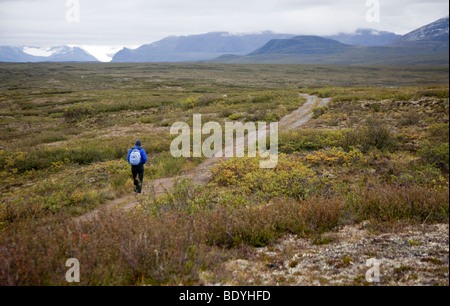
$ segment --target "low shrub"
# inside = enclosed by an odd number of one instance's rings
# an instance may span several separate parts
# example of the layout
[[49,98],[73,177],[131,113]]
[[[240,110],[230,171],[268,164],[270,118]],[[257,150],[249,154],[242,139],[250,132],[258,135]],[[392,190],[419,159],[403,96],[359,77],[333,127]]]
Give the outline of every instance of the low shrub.
[[189,214],[196,213],[205,209],[210,209],[215,208],[210,192],[206,188],[192,184],[190,180],[183,179],[181,180],[176,180],[171,191],[160,197],[155,199],[152,195],[141,203],[141,207],[152,215],[160,215],[169,211],[181,211]]
[[85,116],[93,113],[94,110],[92,106],[88,104],[82,103],[81,104],[77,104],[69,106],[64,112],[63,116],[64,116],[65,120],[69,122],[74,121],[80,120],[81,119]]
[[265,93],[260,95],[259,95],[255,97],[251,98],[251,100],[250,102],[254,104],[263,103],[267,103],[273,101],[277,96],[276,94],[272,93]]
[[223,99],[220,95],[214,94],[207,94],[200,96],[197,100],[196,106],[208,106],[215,103],[222,101]]
[[399,125],[402,126],[412,126],[416,125],[421,121],[422,117],[422,115],[417,111],[419,110],[412,110],[412,109],[405,113],[399,121]]
[[367,220],[375,220],[379,222],[395,223],[401,220],[420,223],[448,222],[449,212],[449,192],[448,187],[435,190],[427,187],[415,186],[386,185],[384,186],[378,186],[372,189],[364,189],[356,192],[356,198],[350,200],[350,205],[351,213],[359,222]]
[[449,172],[449,143],[433,144],[425,140],[421,145],[421,147],[418,152],[423,161],[433,166],[438,168],[447,173]]
[[160,178],[169,177],[180,174],[187,160],[184,158],[177,158],[173,157],[170,153],[164,153],[162,154],[156,155],[151,158],[145,168],[145,173],[152,179],[156,178]]
[[0,285],[71,285],[64,280],[67,269],[64,264],[68,258],[76,258],[80,261],[82,271],[80,285],[192,285],[200,283],[199,272],[212,266],[225,256],[219,257],[221,253],[201,243],[203,237],[193,226],[192,219],[180,212],[173,211],[161,217],[149,217],[145,215],[132,215],[119,213],[102,215],[93,223],[66,223],[55,218],[47,220],[47,226],[38,226],[33,222],[23,226],[18,232],[9,229],[6,238],[3,232],[0,247]]
[[313,116],[314,118],[318,118],[325,114],[329,109],[327,106],[322,106],[324,107],[318,107],[313,109]]
[[301,157],[280,155],[277,167],[273,169],[261,169],[259,166],[259,158],[235,158],[216,165],[211,171],[213,177],[213,181],[220,186],[228,187],[229,186],[237,186],[244,194],[257,196],[266,200],[282,196],[287,196],[299,199],[303,199],[308,196],[316,179],[314,172],[304,165]]
[[360,150],[355,148],[351,148],[351,150],[347,152],[340,148],[334,147],[330,149],[324,149],[320,150],[307,154],[303,154],[304,160],[309,163],[315,165],[325,165],[329,166],[342,165],[349,166],[357,164],[364,161],[364,156]]
[[207,235],[206,240],[208,244],[213,245],[230,248],[244,244],[256,247],[260,247],[265,246],[272,241],[282,235],[289,233],[304,235],[318,234],[322,233],[337,226],[343,212],[344,202],[337,199],[329,199],[319,198],[299,202],[291,199],[283,198],[261,206],[237,207],[230,209],[226,207],[219,207],[218,209],[207,214],[205,222]]
[[449,125],[448,123],[446,124],[435,124],[431,125],[428,129],[428,134],[431,141],[439,143],[440,142],[448,142],[449,140]]
[[233,115],[228,116],[228,120],[229,119],[234,121],[235,120],[238,120],[243,117],[242,116],[241,114],[234,113],[236,114],[231,114]]
[[187,99],[180,102],[180,105],[183,110],[187,110],[192,109],[197,106],[197,99],[193,98],[187,98]]
[[279,138],[279,151],[286,154],[290,154],[295,152],[310,151],[314,151],[322,149],[329,147],[341,146],[344,138],[344,131],[314,130],[303,130],[296,132],[290,132],[280,133]]
[[111,187],[114,191],[117,197],[126,193],[130,194],[133,192],[134,184],[131,175],[130,167],[124,162],[119,164],[117,163],[113,166],[108,169],[108,173],[109,183]]
[[396,142],[392,131],[390,127],[381,119],[374,117],[372,117],[367,119],[364,126],[360,128],[346,131],[343,138],[342,143],[343,147],[347,149],[351,147],[359,147],[365,152],[369,151],[370,149],[375,148],[381,150],[390,150],[396,147]]
[[222,109],[220,112],[220,116],[223,118],[227,118],[233,115],[234,114],[232,110],[228,108],[224,108],[226,109]]

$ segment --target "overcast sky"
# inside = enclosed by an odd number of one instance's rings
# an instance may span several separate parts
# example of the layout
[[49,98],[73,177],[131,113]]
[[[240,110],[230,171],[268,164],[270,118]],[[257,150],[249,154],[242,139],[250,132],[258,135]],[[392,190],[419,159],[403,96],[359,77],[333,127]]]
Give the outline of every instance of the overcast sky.
[[[448,15],[449,9],[448,0],[380,0],[380,22],[371,22],[365,17],[371,8],[366,5],[377,0],[243,0],[71,0],[0,0],[0,45],[29,46],[80,45],[119,47],[124,46],[131,47],[149,43],[171,35],[184,35],[197,34],[215,31],[226,31],[236,33],[251,33],[269,30],[277,33],[326,35],[353,31],[359,28],[371,28],[390,31],[403,34]],[[76,5],[79,1],[79,21],[77,22]]]

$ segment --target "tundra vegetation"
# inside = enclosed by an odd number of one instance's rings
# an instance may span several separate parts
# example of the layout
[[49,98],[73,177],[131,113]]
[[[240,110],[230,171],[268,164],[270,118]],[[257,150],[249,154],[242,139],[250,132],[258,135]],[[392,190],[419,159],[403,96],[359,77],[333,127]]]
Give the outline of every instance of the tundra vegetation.
[[[328,235],[343,226],[365,224],[375,234],[399,231],[404,227],[426,224],[449,224],[449,102],[448,67],[358,67],[281,65],[145,64],[0,64],[0,285],[65,285],[66,259],[77,258],[82,266],[81,285],[192,285],[233,283],[235,276],[225,263],[238,259],[254,258],[259,248],[272,246],[288,234],[310,239],[317,245],[334,243]],[[125,156],[138,137],[150,156],[144,180],[173,177],[190,170],[202,162],[202,158],[175,158],[170,155],[170,127],[173,122],[185,121],[192,125],[193,114],[201,114],[204,122],[273,122],[292,112],[305,102],[300,92],[333,98],[329,106],[313,110],[313,119],[301,129],[282,132],[279,139],[280,160],[275,169],[260,169],[258,158],[235,158],[221,162],[211,169],[212,179],[207,185],[198,186],[187,180],[180,180],[164,196],[155,198],[150,189],[138,198],[139,204],[130,211],[117,210],[101,213],[95,221],[78,222],[74,219],[134,190]],[[337,269],[346,269],[353,259],[345,257]],[[448,274],[448,261],[445,266],[428,273]],[[361,284],[355,280],[349,280],[347,284]],[[413,246],[421,243],[410,241],[407,245]],[[239,284],[251,284],[244,279]],[[278,282],[289,285],[289,280]]]

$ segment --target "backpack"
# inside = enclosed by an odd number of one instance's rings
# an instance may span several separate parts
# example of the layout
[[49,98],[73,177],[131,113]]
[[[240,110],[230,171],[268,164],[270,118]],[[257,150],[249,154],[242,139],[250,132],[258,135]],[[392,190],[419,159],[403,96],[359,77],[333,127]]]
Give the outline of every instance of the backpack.
[[134,149],[131,154],[129,159],[132,166],[138,166],[141,162],[141,157],[140,150],[138,149]]

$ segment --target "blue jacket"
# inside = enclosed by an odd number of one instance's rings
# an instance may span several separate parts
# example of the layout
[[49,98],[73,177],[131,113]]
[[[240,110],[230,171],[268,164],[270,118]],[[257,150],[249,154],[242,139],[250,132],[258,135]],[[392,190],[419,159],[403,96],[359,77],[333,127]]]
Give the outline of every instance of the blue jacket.
[[145,150],[141,148],[138,146],[135,147],[130,149],[127,159],[129,163],[130,161],[130,156],[134,149],[139,149],[141,156],[141,163],[137,166],[140,166],[146,164],[147,160],[147,156]]

